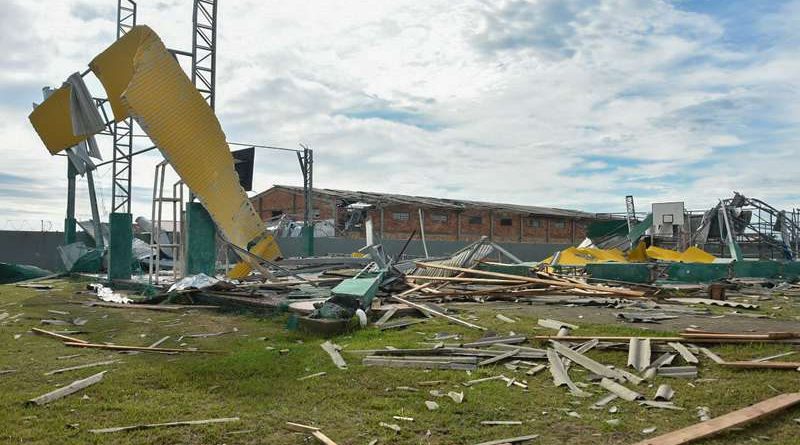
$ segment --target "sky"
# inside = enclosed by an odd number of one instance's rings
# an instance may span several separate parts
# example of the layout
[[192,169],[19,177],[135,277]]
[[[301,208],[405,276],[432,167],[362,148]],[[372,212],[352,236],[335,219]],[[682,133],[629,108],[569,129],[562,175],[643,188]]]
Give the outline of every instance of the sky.
[[[216,112],[229,141],[297,148],[302,142],[315,150],[314,186],[568,208],[597,212],[624,212],[624,195],[634,195],[638,210],[646,211],[652,202],[685,200],[687,208],[704,210],[737,191],[783,208],[800,207],[800,56],[800,1],[581,0],[495,1],[465,0],[325,1],[220,0]],[[45,85],[58,86],[73,72],[84,70],[91,59],[115,40],[116,0],[5,0],[0,20],[0,151],[0,229],[62,229],[66,203],[66,157],[50,156],[26,119]],[[171,49],[191,49],[191,0],[138,0],[138,23],[151,26]],[[302,185],[297,159],[290,153],[258,150],[254,186],[257,192],[275,184]],[[150,216],[154,166],[161,158],[157,151],[134,159],[133,214]],[[102,166],[95,175],[103,220],[111,209],[111,168]],[[78,178],[78,217],[90,217],[85,178]],[[99,138],[105,159],[111,158],[111,138]],[[106,93],[91,78],[88,84],[98,98]],[[147,138],[137,138],[137,146],[148,146]]]

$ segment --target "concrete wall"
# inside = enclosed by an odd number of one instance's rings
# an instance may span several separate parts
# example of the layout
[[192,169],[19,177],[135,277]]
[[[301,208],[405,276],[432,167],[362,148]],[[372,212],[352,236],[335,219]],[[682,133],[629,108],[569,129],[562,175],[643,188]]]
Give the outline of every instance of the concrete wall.
[[[62,269],[61,261],[56,247],[64,244],[64,232],[18,231],[0,231],[0,262],[34,265],[52,271]],[[88,236],[83,232],[78,232],[76,240],[92,245]]]
[[[524,261],[538,261],[550,256],[553,252],[567,248],[571,244],[543,244],[521,243],[497,243]],[[356,251],[365,246],[365,241],[341,238],[316,238],[315,243],[315,253],[319,256],[330,254],[349,254]],[[427,241],[430,256],[444,256],[449,255],[469,244],[468,242],[448,241]],[[278,242],[285,257],[296,257],[305,255],[305,241],[301,238],[279,238]],[[405,240],[383,240],[382,244],[387,253],[393,256],[400,252]],[[424,257],[424,250],[420,241],[414,239],[406,250],[406,255]]]

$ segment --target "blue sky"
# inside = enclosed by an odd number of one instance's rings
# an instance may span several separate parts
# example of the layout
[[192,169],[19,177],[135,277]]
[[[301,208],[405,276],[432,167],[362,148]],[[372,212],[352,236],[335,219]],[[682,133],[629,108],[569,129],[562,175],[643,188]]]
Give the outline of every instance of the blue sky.
[[[319,186],[606,211],[623,211],[625,194],[635,194],[639,210],[653,202],[683,200],[691,208],[704,209],[735,190],[785,208],[800,206],[798,159],[800,140],[800,26],[800,1],[576,0],[501,1],[409,0],[364,3],[341,0],[297,2],[222,0],[217,111],[230,141],[294,147],[303,142],[315,149],[315,184]],[[114,38],[115,2],[108,0],[73,0],[46,4],[12,0],[0,20],[0,44],[6,55],[0,63],[0,129],[6,140],[0,171],[0,229],[26,220],[37,228],[41,219],[62,225],[66,184],[64,158],[49,156],[26,120],[32,102],[40,99],[42,85],[59,85],[70,73],[81,69]],[[171,48],[190,48],[191,0],[141,0],[139,22],[150,25]],[[295,158],[283,153],[258,152],[255,184],[260,190],[272,184],[301,184]],[[134,215],[149,215],[149,190],[158,152],[135,159]],[[102,212],[110,208],[110,170],[97,172]],[[79,215],[89,216],[84,180],[79,183]],[[110,156],[110,141],[102,141],[104,153]]]

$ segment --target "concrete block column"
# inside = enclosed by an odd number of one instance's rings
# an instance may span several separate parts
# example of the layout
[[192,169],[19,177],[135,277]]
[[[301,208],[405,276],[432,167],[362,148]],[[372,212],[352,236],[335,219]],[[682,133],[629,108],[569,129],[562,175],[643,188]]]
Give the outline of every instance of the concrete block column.
[[216,226],[206,209],[199,202],[189,202],[186,208],[186,244],[185,248],[186,276],[202,273],[214,277],[216,262]]

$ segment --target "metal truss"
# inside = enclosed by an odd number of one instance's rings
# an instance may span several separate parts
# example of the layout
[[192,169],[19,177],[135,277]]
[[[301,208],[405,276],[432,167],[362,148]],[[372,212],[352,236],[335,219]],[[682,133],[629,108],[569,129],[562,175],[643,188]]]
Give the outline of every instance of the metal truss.
[[[113,123],[113,159],[112,200],[112,212],[131,213],[131,197],[133,134],[133,118],[128,118],[122,121]],[[131,0],[118,0],[117,29],[117,40],[128,33],[136,24],[136,18],[137,4]]]
[[208,103],[213,110],[215,106],[216,55],[217,0],[194,0],[193,15],[192,60],[192,82]]

